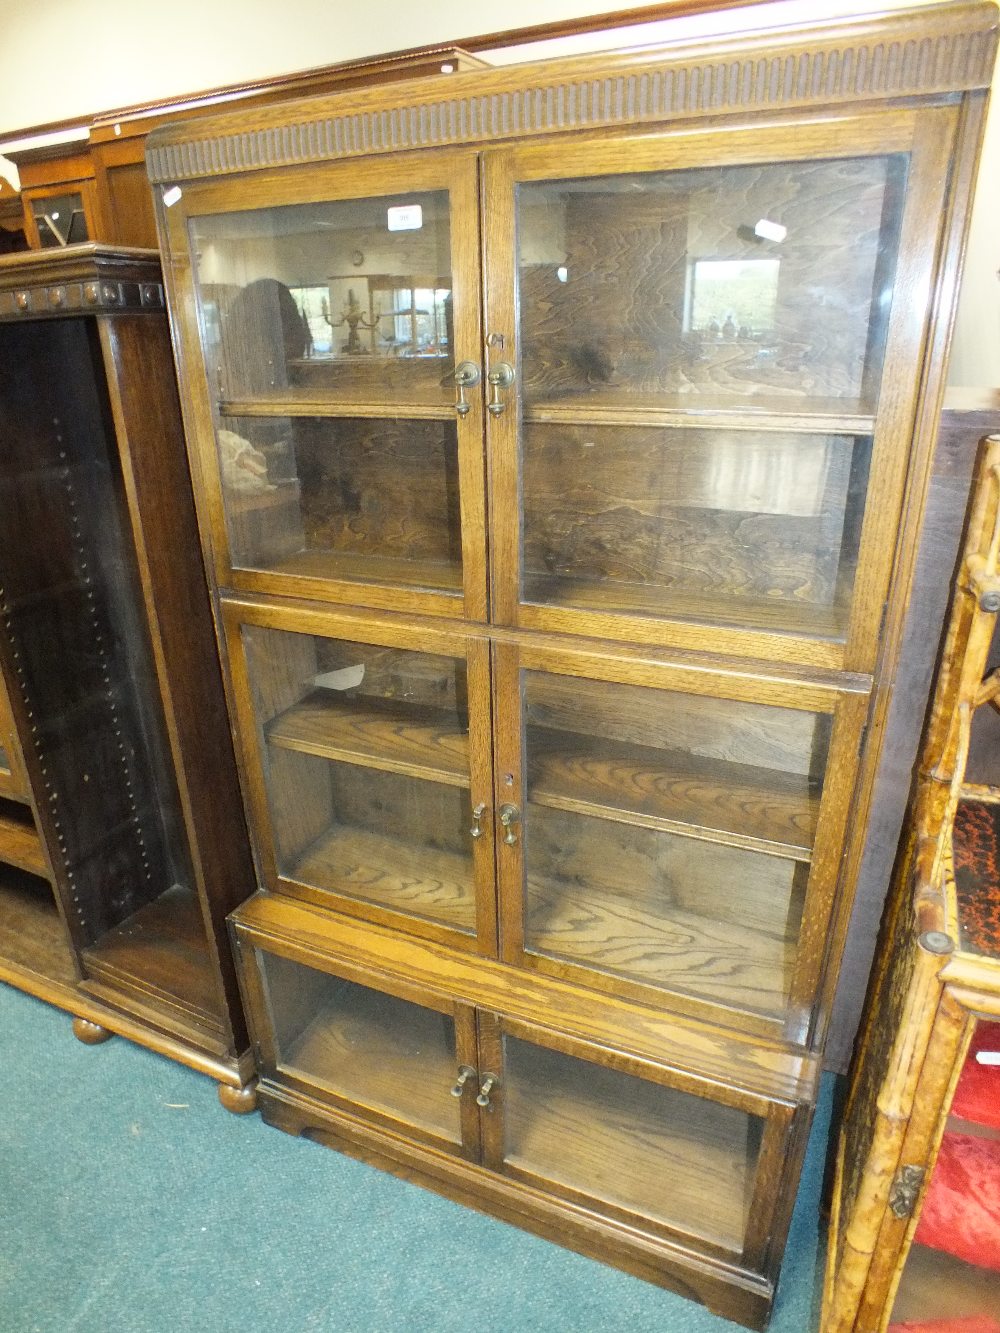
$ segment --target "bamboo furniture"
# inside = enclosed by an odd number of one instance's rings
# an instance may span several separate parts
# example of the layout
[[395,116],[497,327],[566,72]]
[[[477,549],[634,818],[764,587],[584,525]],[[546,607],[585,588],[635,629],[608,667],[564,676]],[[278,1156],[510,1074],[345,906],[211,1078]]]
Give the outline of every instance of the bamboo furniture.
[[[898,878],[838,1146],[835,1202],[824,1305],[823,1333],[882,1333],[892,1322],[954,1320],[995,1315],[1000,1307],[1000,1274],[914,1241],[946,1130],[960,1133],[986,1145],[1000,1167],[995,1131],[951,1114],[962,1071],[977,1069],[969,1048],[981,1024],[1000,1018],[1000,861],[997,856],[1000,767],[997,761],[997,617],[1000,601],[1000,435],[984,441],[979,460],[967,536],[923,754],[912,823]],[[975,1076],[994,1085],[982,1091],[1000,1111],[1000,1069],[985,1067]],[[989,1192],[989,1178],[982,1178],[977,1188]]]
[[0,879],[0,978],[72,1012],[76,1034],[91,1043],[118,1032],[209,1074],[218,1081],[222,1103],[235,1111],[254,1108],[253,1071],[224,917],[252,888],[253,879],[185,458],[158,257],[154,253],[88,246],[0,259],[0,468],[4,521],[0,550],[0,741],[9,762],[0,772],[0,861],[7,862]]
[[813,1105],[907,599],[945,361],[947,327],[996,36],[993,7],[961,7],[452,77],[446,88],[414,83],[159,131],[149,140],[191,464],[262,891],[233,918],[267,1121],[328,1143],[684,1293],[757,1328],[767,1322]]

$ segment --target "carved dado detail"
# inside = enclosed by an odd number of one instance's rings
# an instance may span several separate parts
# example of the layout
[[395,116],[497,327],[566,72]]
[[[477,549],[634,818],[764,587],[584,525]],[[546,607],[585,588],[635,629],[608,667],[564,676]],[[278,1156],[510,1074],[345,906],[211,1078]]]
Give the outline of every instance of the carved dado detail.
[[82,281],[53,283],[0,291],[0,320],[51,317],[83,312],[118,313],[152,312],[163,313],[166,308],[162,283],[103,279]]
[[906,23],[873,25],[869,40],[856,24],[840,43],[768,49],[757,36],[751,47],[714,57],[660,53],[657,62],[598,74],[593,60],[586,62],[595,74],[552,83],[556,70],[550,65],[461,75],[447,81],[450,90],[460,84],[469,90],[466,96],[435,97],[437,87],[412,90],[409,105],[361,106],[351,94],[341,94],[342,115],[328,99],[305,121],[235,129],[232,117],[212,135],[195,140],[151,144],[146,156],[153,182],[179,181],[249,170],[418,148],[501,141],[531,134],[613,127],[702,116],[836,104],[988,87],[998,35],[978,11],[976,29],[954,31],[955,13],[950,14],[951,30],[935,31],[926,17],[921,25],[911,12]]

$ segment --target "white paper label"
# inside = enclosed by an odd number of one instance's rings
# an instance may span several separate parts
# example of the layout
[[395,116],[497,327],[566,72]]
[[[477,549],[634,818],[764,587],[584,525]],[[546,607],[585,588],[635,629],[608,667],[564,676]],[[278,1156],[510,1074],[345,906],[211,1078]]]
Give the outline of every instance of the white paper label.
[[365,667],[363,663],[317,675],[314,679],[314,685],[318,687],[341,691],[345,691],[357,687],[362,683],[365,673]]
[[403,206],[390,207],[387,211],[387,226],[389,231],[413,230],[422,228],[422,205],[407,205]]
[[977,1063],[987,1066],[1000,1066],[1000,1052],[981,1051],[976,1054]]
[[182,196],[182,188],[176,185],[163,191],[162,200],[164,207],[169,208],[178,202]]
[[760,238],[780,243],[787,237],[787,229],[784,225],[761,218],[754,227],[754,234]]

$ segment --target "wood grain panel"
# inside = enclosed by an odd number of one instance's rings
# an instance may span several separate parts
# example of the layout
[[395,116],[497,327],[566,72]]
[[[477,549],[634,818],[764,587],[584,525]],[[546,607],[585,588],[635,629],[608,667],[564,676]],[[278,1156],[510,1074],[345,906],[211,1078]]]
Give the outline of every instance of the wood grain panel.
[[[368,1107],[455,1142],[461,1142],[460,1102],[449,1094],[457,1075],[455,1022],[451,1016],[345,980],[297,966],[280,957],[265,954],[262,959],[274,1024],[279,1067],[292,1071],[363,1108]],[[311,998],[307,1007],[298,1002],[303,994]]]
[[766,1014],[783,1013],[791,985],[805,882],[795,862],[652,831],[531,806],[526,815],[527,874],[524,933],[524,949],[593,969]]
[[376,903],[398,912],[430,918],[468,933],[476,929],[471,857],[433,847],[415,845],[410,842],[355,827],[338,826],[323,835],[286,871],[290,878],[340,894]]
[[442,709],[374,698],[342,699],[318,689],[276,718],[265,728],[268,742],[323,757],[465,787],[469,786],[468,730],[462,728],[458,717]]
[[673,591],[704,597],[704,615],[718,615],[720,600],[786,600],[828,606],[847,591],[838,588],[841,571],[850,576],[856,553],[856,524],[845,525],[846,509],[863,503],[867,449],[849,437],[757,434],[718,431],[552,426],[527,428],[524,433],[524,575],[527,580],[552,575],[616,584],[658,586],[664,609],[669,608]]
[[745,1113],[507,1036],[505,1040],[504,1120],[506,1143],[505,1163],[535,1177],[695,1235],[739,1254],[743,1248],[759,1144],[760,1124]]
[[528,733],[528,795],[533,803],[667,831],[682,832],[808,860],[816,825],[818,792],[804,779],[744,765],[696,757],[681,751],[665,751],[655,747],[603,742],[596,744],[566,733],[536,730]]

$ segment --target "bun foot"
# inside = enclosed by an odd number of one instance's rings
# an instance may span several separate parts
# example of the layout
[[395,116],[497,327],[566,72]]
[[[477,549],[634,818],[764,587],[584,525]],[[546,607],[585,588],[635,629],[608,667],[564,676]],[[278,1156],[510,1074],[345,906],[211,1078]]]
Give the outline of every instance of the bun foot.
[[239,1088],[226,1084],[218,1084],[218,1095],[220,1103],[225,1109],[234,1114],[241,1115],[254,1112],[257,1107],[257,1099],[256,1082],[252,1082],[246,1086]]
[[114,1034],[109,1030],[100,1025],[80,1017],[75,1017],[72,1022],[72,1030],[75,1037],[81,1042],[88,1045],[96,1045],[104,1042],[111,1038]]

